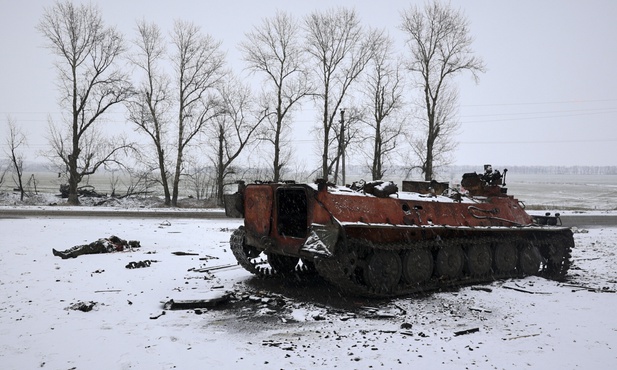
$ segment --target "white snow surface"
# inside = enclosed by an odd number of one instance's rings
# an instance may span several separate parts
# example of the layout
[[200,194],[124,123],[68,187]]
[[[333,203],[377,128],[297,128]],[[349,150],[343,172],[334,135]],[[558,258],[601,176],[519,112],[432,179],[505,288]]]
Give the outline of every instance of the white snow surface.
[[[497,281],[481,287],[492,291],[476,290],[476,286],[388,300],[368,300],[355,297],[342,297],[334,288],[321,281],[286,282],[282,279],[259,279],[237,266],[228,244],[232,230],[240,225],[242,220],[226,219],[131,217],[98,218],[94,207],[83,217],[18,217],[0,218],[0,318],[0,368],[5,369],[243,369],[310,369],[315,368],[366,369],[521,369],[612,369],[617,367],[617,320],[614,313],[617,301],[617,227],[577,230],[568,282],[562,283],[534,277],[518,280]],[[85,256],[64,260],[52,255],[52,248],[65,249],[112,235],[142,242],[140,250]],[[214,308],[164,310],[164,302],[207,298],[231,292],[234,300]],[[150,267],[133,269],[124,267],[131,261],[153,260]],[[89,313],[70,308],[78,303],[96,302]],[[228,265],[233,266],[202,273],[196,269]],[[454,333],[470,329],[478,331],[458,336]],[[176,255],[172,252],[185,252],[197,255]]]

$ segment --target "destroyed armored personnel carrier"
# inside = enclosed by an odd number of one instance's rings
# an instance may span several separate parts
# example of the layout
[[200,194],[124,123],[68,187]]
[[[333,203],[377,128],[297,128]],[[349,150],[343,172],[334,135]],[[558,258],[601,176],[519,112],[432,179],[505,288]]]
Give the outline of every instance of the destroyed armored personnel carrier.
[[404,181],[401,192],[393,182],[363,182],[343,187],[320,181],[314,184],[284,183],[269,183],[241,184],[235,194],[225,196],[227,216],[244,218],[244,225],[234,231],[230,239],[231,249],[240,265],[254,274],[291,276],[296,273],[316,273],[347,293],[366,296],[386,297],[496,280],[534,275],[557,280],[563,280],[570,265],[570,252],[574,245],[571,229],[561,226],[559,215],[532,216],[525,211],[523,203],[506,193],[504,174],[485,166],[485,174],[469,173],[463,175],[460,190],[449,189],[448,183]]

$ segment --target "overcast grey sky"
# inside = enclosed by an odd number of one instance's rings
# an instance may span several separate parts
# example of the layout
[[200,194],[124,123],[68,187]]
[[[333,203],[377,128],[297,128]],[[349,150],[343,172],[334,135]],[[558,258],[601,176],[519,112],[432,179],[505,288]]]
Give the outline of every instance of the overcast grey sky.
[[[451,6],[462,9],[470,22],[476,53],[483,58],[488,69],[477,86],[469,75],[458,79],[460,102],[459,116],[461,127],[454,164],[480,165],[487,163],[506,165],[617,165],[617,73],[614,68],[617,57],[617,1],[609,0],[576,1],[570,0],[519,0],[515,1],[469,0],[451,2]],[[230,63],[239,65],[239,56],[236,47],[250,29],[280,9],[300,17],[316,9],[344,6],[355,8],[365,25],[386,28],[402,48],[403,36],[399,30],[400,12],[411,4],[423,5],[425,1],[361,1],[343,0],[319,1],[247,0],[205,1],[108,0],[91,2],[100,6],[105,24],[118,26],[128,40],[133,39],[135,20],[142,19],[155,22],[167,33],[174,19],[190,20],[201,26],[203,31],[222,41]],[[31,146],[36,149],[46,145],[47,115],[59,116],[52,55],[43,46],[45,41],[35,28],[45,7],[54,2],[41,0],[0,0],[0,135],[3,149],[7,114],[25,127]],[[310,118],[297,123],[306,128],[313,126]],[[306,111],[315,110],[310,103],[305,103]],[[119,114],[112,119],[124,120],[123,114]]]

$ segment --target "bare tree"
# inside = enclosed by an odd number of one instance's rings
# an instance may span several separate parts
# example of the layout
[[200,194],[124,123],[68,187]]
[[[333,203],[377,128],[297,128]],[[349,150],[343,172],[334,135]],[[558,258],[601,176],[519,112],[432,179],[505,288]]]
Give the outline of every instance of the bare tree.
[[26,136],[17,125],[11,116],[7,117],[8,129],[8,134],[6,138],[6,143],[8,150],[6,153],[9,157],[10,165],[13,175],[13,180],[20,192],[20,200],[23,201],[25,190],[23,183],[24,159],[23,152],[20,151],[20,147],[27,145],[27,141]]
[[[171,52],[168,54],[166,41],[157,26],[141,21],[138,25],[138,35],[135,41],[138,52],[131,56],[131,61],[142,73],[143,77],[137,89],[136,97],[128,105],[131,120],[149,137],[154,147],[157,168],[165,197],[165,205],[177,206],[180,182],[183,175],[187,175],[184,164],[187,151],[197,136],[204,132],[206,126],[214,123],[214,119],[222,113],[223,105],[217,94],[218,88],[226,72],[224,68],[225,57],[220,48],[221,43],[216,41],[209,35],[203,34],[198,26],[188,22],[176,21],[171,36]],[[163,67],[169,57],[174,70],[167,73]]]
[[343,107],[343,103],[348,94],[350,87],[364,69],[370,58],[373,38],[364,31],[354,10],[340,8],[323,12],[315,12],[306,17],[305,24],[307,33],[306,50],[310,56],[313,67],[311,72],[315,81],[319,81],[319,86],[316,85],[316,96],[322,114],[320,132],[322,143],[322,177],[327,180],[334,162],[330,158],[333,151],[335,156],[340,155],[340,150],[331,149],[338,136],[333,129],[337,121],[338,112]]
[[448,98],[442,99],[442,94],[446,94],[446,90],[455,88],[452,81],[456,75],[469,71],[477,82],[479,73],[485,71],[485,66],[479,57],[474,56],[471,46],[473,40],[469,33],[469,25],[462,12],[435,1],[421,9],[414,5],[403,12],[401,29],[406,33],[410,56],[408,62],[408,68],[416,77],[416,83],[423,93],[423,108],[426,113],[427,130],[425,140],[426,152],[422,159],[422,171],[427,181],[433,179],[433,168],[438,149],[445,150],[448,146],[440,145],[439,141],[445,138],[448,132],[453,132],[446,127],[452,122],[446,109],[440,109],[440,104],[452,104],[451,100],[456,94],[449,94]]
[[[454,139],[460,125],[456,118],[458,97],[457,90],[453,87],[449,87],[443,88],[436,106],[434,117],[435,124],[431,126],[426,115],[420,115],[416,117],[412,124],[413,129],[405,134],[411,149],[419,161],[420,165],[415,165],[409,164],[408,169],[409,174],[414,170],[420,170],[425,176],[429,161],[428,154],[428,145],[432,145],[432,164],[431,169],[434,177],[437,173],[439,167],[447,165],[452,161],[451,155],[455,149],[457,144]],[[438,135],[431,135],[431,128],[438,127]]]
[[152,193],[152,189],[160,183],[156,178],[151,175],[152,172],[151,169],[145,166],[141,166],[138,168],[126,168],[126,173],[128,177],[126,184],[126,192],[122,197],[137,195],[148,195]]
[[6,165],[2,162],[0,162],[0,188],[4,182],[6,177],[6,173],[7,173],[10,166],[7,163]]
[[197,200],[199,200],[216,197],[215,190],[215,175],[212,167],[204,163],[202,159],[196,156],[195,157],[187,158],[185,161],[187,169],[185,177],[189,187],[193,191]]
[[177,206],[180,179],[183,171],[183,157],[184,153],[196,136],[202,132],[205,125],[212,122],[216,117],[222,114],[222,104],[217,95],[217,89],[226,73],[224,69],[225,56],[220,49],[221,43],[216,41],[209,35],[202,34],[199,27],[191,23],[176,20],[172,36],[172,44],[174,49],[171,58],[175,70],[177,83],[177,136],[175,165],[171,205]]
[[209,156],[215,168],[216,176],[216,196],[218,205],[223,205],[224,184],[227,178],[234,173],[232,165],[245,148],[252,140],[257,129],[268,116],[264,111],[255,112],[252,107],[253,103],[250,88],[242,83],[236,78],[230,78],[220,89],[220,95],[224,105],[224,114],[217,116],[213,124],[208,126],[206,135],[209,143],[206,147],[210,148]]
[[329,165],[333,172],[334,183],[338,183],[340,178],[340,183],[346,184],[346,157],[349,150],[352,149],[362,141],[361,128],[360,124],[364,119],[364,113],[362,109],[357,107],[352,106],[351,108],[343,109],[339,110],[340,116],[340,120],[333,123],[332,130],[336,135],[334,141],[337,146],[337,150],[336,154]]
[[171,199],[169,161],[168,157],[170,153],[168,139],[171,123],[170,113],[173,106],[173,100],[170,79],[164,70],[162,65],[166,59],[166,42],[159,29],[155,24],[149,24],[144,21],[137,24],[138,35],[134,42],[137,52],[130,57],[132,64],[142,72],[143,78],[137,87],[135,97],[128,102],[129,119],[137,125],[139,131],[143,132],[150,138],[153,145],[157,168],[159,173],[159,181],[163,189],[165,206],[171,206]]
[[300,100],[311,93],[300,37],[300,29],[297,22],[291,15],[278,11],[274,17],[264,19],[261,25],[254,27],[252,31],[246,34],[247,40],[239,45],[245,60],[248,64],[249,69],[264,75],[264,88],[261,100],[264,109],[269,118],[263,128],[262,139],[270,142],[273,146],[273,181],[278,182],[281,177],[281,172],[289,159],[282,152],[286,145],[285,133],[289,131],[291,114]]
[[397,144],[403,129],[404,118],[397,116],[403,105],[403,90],[404,86],[400,60],[393,53],[393,40],[383,32],[378,34],[368,71],[363,80],[363,92],[366,100],[367,112],[364,121],[368,128],[368,134],[365,138],[369,143],[370,149],[367,156],[370,160],[369,166],[373,180],[382,179],[386,171],[386,164],[387,160],[397,148]]
[[108,142],[106,146],[101,143],[102,138],[98,132],[94,133],[97,124],[102,121],[102,116],[113,106],[126,100],[132,92],[126,76],[117,66],[119,58],[125,50],[121,34],[114,27],[105,27],[98,9],[91,5],[75,5],[69,1],[55,3],[51,8],[46,8],[39,24],[38,29],[48,41],[48,47],[58,58],[56,65],[58,71],[61,106],[67,109],[66,132],[64,133],[51,122],[51,142],[54,153],[67,169],[69,190],[68,204],[79,204],[77,189],[83,177],[95,173],[99,167],[113,160],[117,153],[129,147],[126,143],[119,144]]

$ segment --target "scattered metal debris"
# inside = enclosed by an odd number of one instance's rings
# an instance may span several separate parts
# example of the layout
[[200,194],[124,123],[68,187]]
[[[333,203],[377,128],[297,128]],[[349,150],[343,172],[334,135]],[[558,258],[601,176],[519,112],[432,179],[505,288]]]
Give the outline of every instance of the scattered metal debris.
[[140,268],[150,267],[151,263],[155,262],[159,262],[156,260],[143,260],[145,261],[131,262],[125,266],[127,269],[131,269]]
[[177,251],[176,252],[172,252],[172,254],[179,256],[191,256],[200,255],[197,253],[189,252]]
[[599,293],[597,292],[604,293],[617,293],[617,291],[613,290],[608,287],[604,287],[600,288],[586,286],[582,285],[568,284],[562,284],[562,286],[575,288],[579,288],[577,289],[573,289],[573,291],[585,290],[590,292]]
[[230,264],[213,266],[201,268],[193,268],[189,269],[189,271],[198,272],[207,272],[211,271],[224,269],[229,268],[239,268],[240,266],[236,263],[232,264]]
[[73,304],[66,309],[77,310],[84,312],[89,312],[99,303],[92,301],[84,302],[80,301],[78,302]]
[[211,259],[219,259],[219,257],[212,256],[208,255],[203,256],[205,257],[200,257],[199,260],[202,260],[207,261]]
[[526,289],[510,286],[503,285],[503,288],[517,291],[530,294],[545,294],[549,295],[552,293],[548,292],[543,292],[531,291]]
[[150,319],[155,320],[153,319],[157,319],[162,316],[165,315],[165,311],[163,311],[158,315],[150,316]]
[[377,308],[377,307],[366,306],[360,307],[367,312],[363,315],[370,318],[393,318],[407,315],[405,310],[398,305],[394,304],[394,308],[388,307]]
[[538,336],[540,335],[538,332],[537,334],[521,335],[522,336],[510,337],[505,337],[501,339],[503,340],[512,340],[526,338]]
[[479,307],[470,307],[469,309],[472,311],[480,312],[485,313],[492,313],[492,311],[490,310]]
[[263,346],[276,347],[277,347],[281,349],[289,351],[293,351],[295,349],[296,345],[292,343],[288,342],[283,342],[271,340],[263,340],[262,343]]
[[199,299],[177,300],[172,299],[168,301],[164,304],[164,309],[169,310],[191,309],[200,308],[210,308],[218,306],[228,302],[232,297],[232,293],[228,292],[211,292],[207,297]]
[[479,328],[470,328],[472,329],[468,329],[460,331],[454,332],[454,336],[457,336],[469,334],[477,332],[479,332]]

